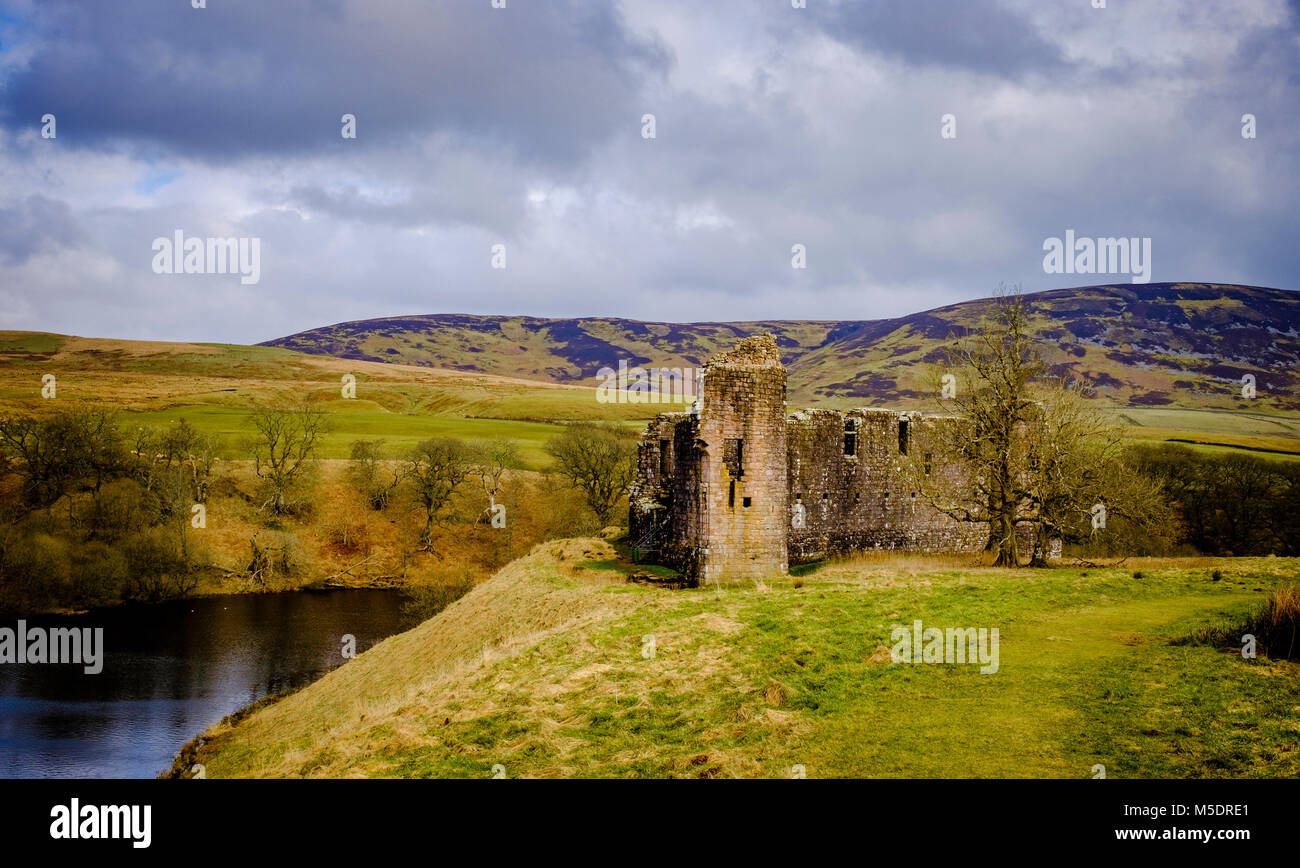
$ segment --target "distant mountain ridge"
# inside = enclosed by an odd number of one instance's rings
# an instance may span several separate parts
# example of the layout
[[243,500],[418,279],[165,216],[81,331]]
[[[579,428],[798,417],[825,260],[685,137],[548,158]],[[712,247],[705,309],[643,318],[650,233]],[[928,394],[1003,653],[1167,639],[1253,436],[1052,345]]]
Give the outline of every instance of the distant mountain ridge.
[[[943,360],[943,347],[951,337],[975,328],[993,301],[987,297],[892,319],[856,321],[786,321],[658,323],[616,318],[551,319],[525,316],[419,315],[347,322],[310,330],[264,343],[304,352],[371,361],[388,361],[563,383],[596,382],[596,371],[626,359],[629,365],[699,368],[712,354],[730,348],[738,338],[765,331],[774,333],[788,369],[792,404],[867,405],[916,405],[930,402],[929,367]],[[1025,294],[1036,332],[1055,373],[1084,378],[1109,403],[1142,407],[1300,410],[1300,292],[1229,284],[1155,283],[1099,285]],[[1242,398],[1242,376],[1256,377],[1257,398]]]

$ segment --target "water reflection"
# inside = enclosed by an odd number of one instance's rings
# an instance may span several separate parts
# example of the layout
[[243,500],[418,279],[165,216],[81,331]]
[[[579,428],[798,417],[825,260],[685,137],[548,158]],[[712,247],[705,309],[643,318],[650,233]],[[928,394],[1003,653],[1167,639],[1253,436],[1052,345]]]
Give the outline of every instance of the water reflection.
[[[29,627],[104,627],[104,669],[99,675],[85,675],[81,665],[0,664],[0,777],[152,777],[167,768],[179,747],[225,715],[261,697],[308,684],[342,663],[342,636],[354,635],[360,652],[401,629],[400,593],[362,590],[210,598],[103,610],[76,617],[26,619]],[[15,627],[11,619],[0,626]]]

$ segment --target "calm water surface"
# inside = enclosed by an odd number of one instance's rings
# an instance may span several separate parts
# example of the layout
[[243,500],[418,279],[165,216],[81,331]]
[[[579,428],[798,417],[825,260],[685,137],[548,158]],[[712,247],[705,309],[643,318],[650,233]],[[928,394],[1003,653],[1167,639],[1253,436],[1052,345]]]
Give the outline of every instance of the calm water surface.
[[[266,695],[306,685],[344,662],[342,640],[345,633],[356,637],[358,653],[401,630],[401,592],[380,590],[335,591],[217,597],[99,610],[80,616],[26,618],[27,625],[104,628],[103,671],[87,676],[80,665],[0,664],[0,777],[151,778],[168,768],[180,747],[222,717]],[[0,627],[16,628],[16,619],[7,619]]]

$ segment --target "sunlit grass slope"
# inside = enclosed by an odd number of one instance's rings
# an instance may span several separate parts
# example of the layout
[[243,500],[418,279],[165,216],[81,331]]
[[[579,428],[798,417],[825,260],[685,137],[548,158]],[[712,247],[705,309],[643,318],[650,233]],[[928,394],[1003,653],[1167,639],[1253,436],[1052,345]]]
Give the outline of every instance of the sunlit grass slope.
[[[566,421],[607,419],[635,423],[668,406],[599,403],[592,387],[537,382],[457,371],[314,356],[278,348],[91,339],[39,333],[0,332],[0,411],[42,413],[76,402],[124,408],[124,425],[160,425],[182,417],[202,429],[225,434],[236,449],[241,436],[250,434],[250,408],[311,394],[331,413],[331,429],[325,440],[323,457],[346,457],[352,439],[382,437],[398,448],[431,436],[504,437],[518,440],[525,460],[534,469],[547,462],[541,447]],[[356,398],[345,399],[341,393],[345,374],[356,378]],[[55,376],[55,400],[42,399],[43,376]]]
[[[946,560],[865,558],[817,569],[798,580],[673,592],[626,583],[608,544],[591,539],[542,544],[435,618],[378,646],[295,695],[208,733],[206,743],[181,763],[203,762],[209,776],[414,776],[521,777],[583,776],[787,777],[799,766],[808,777],[1089,777],[1103,764],[1108,777],[1295,776],[1300,773],[1300,665],[1169,643],[1196,627],[1250,610],[1271,588],[1300,576],[1300,562],[1287,559],[1147,561],[1110,569],[992,570]],[[987,676],[971,665],[892,665],[886,650],[894,624],[999,628],[1000,670]]]

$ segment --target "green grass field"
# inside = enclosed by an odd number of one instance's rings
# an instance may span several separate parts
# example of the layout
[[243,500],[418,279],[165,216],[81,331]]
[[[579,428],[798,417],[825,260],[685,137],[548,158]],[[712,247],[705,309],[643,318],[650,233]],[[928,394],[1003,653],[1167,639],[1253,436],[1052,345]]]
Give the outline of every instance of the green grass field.
[[1111,407],[1107,409],[1121,423],[1128,426],[1131,439],[1150,444],[1175,440],[1200,451],[1221,455],[1247,451],[1282,460],[1300,459],[1300,417],[1270,412],[1256,412],[1247,410]]
[[[331,417],[320,458],[346,458],[353,439],[384,439],[395,452],[429,437],[504,438],[515,440],[527,469],[539,469],[550,464],[543,445],[570,421],[616,421],[637,430],[657,412],[683,409],[683,405],[639,405],[599,403],[595,388],[556,385],[453,371],[313,356],[278,348],[209,344],[176,344],[77,338],[36,333],[0,332],[0,412],[45,413],[57,407],[83,403],[105,405],[121,410],[122,426],[164,426],[182,417],[200,429],[223,436],[229,457],[245,457],[251,408],[310,395]],[[41,398],[42,376],[53,373],[58,383],[55,400]],[[344,374],[356,377],[356,398],[344,399],[341,387]]]
[[[1244,659],[1226,649],[1170,644],[1197,627],[1229,620],[1261,603],[1268,589],[1300,578],[1300,561],[1285,559],[1166,561],[1109,569],[993,570],[912,559],[864,559],[816,568],[800,579],[676,592],[629,585],[603,542],[570,541],[586,550],[576,555],[555,544],[511,565],[443,614],[376,647],[315,684],[237,724],[216,727],[198,757],[210,776],[318,776],[491,777],[499,764],[509,777],[790,777],[798,767],[809,777],[1093,777],[1101,764],[1107,777],[1294,777],[1300,774],[1300,663]],[[891,628],[918,620],[935,627],[998,627],[1000,669],[983,675],[977,665],[893,664],[888,656]]]
[[[329,416],[329,430],[323,438],[319,458],[348,458],[352,442],[359,439],[383,439],[394,452],[410,447],[422,440],[435,437],[478,438],[504,438],[517,442],[525,469],[538,470],[551,464],[544,449],[546,442],[562,430],[562,425],[498,419],[487,419],[384,412],[357,400],[357,408],[333,409]],[[123,427],[140,426],[164,427],[182,418],[202,431],[217,434],[223,438],[231,455],[242,458],[241,445],[252,437],[251,412],[243,408],[209,405],[175,406],[161,411],[124,412],[119,420]]]
[[1125,423],[1139,427],[1192,430],[1201,432],[1300,438],[1300,417],[1271,413],[1261,413],[1249,411],[1173,408],[1146,408],[1125,407],[1111,409]]

